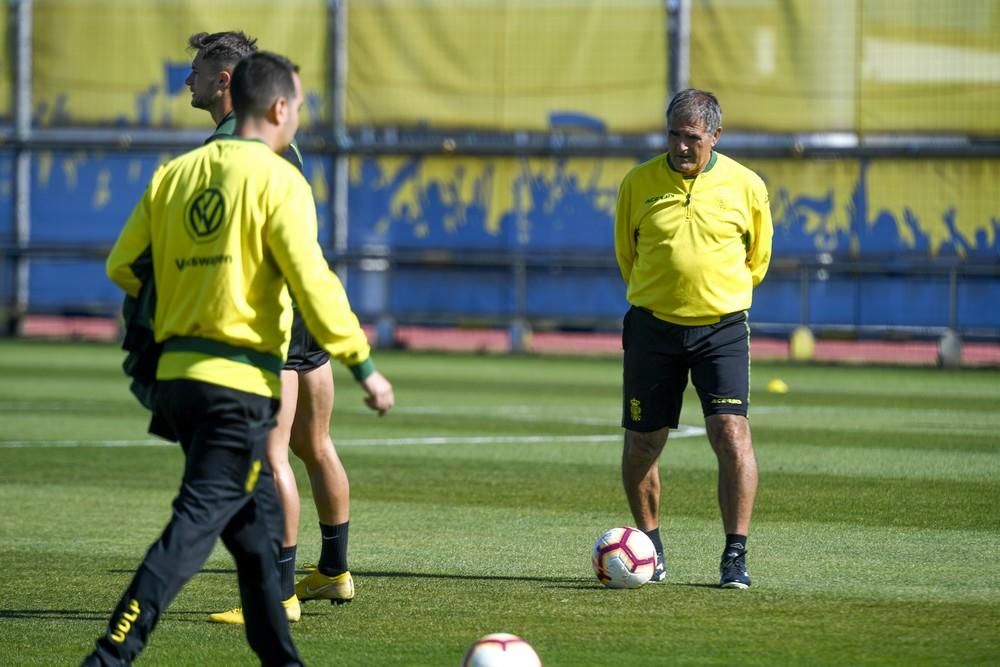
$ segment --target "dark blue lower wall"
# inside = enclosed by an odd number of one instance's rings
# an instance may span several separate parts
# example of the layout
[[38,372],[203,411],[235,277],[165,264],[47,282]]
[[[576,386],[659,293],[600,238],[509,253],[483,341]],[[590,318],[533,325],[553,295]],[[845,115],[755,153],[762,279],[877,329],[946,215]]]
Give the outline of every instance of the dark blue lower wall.
[[[434,180],[421,172],[421,158],[395,159],[392,170],[378,158],[358,158],[353,164],[349,192],[348,252],[353,258],[377,246],[380,252],[437,252],[437,258],[421,267],[409,261],[386,271],[363,271],[348,261],[347,291],[360,315],[367,320],[386,313],[404,321],[504,321],[517,316],[550,325],[615,327],[625,309],[624,288],[612,258],[614,188],[601,181],[585,182],[573,172],[571,160],[552,160],[545,178],[527,168],[513,178],[507,210],[497,200],[494,169],[481,166],[475,178],[460,165],[452,167],[453,181]],[[906,234],[876,235],[887,213],[871,214],[864,167],[851,195],[851,213],[868,217],[855,225],[867,232],[836,239],[801,213],[809,197],[789,198],[786,189],[776,222],[774,267],[755,295],[751,321],[786,326],[806,323],[817,327],[938,328],[956,324],[960,330],[1000,333],[1000,253],[991,250],[1000,232],[1000,196],[994,233],[986,226],[964,235],[957,225],[962,211],[946,210],[943,219],[953,237],[935,257],[927,250],[934,231],[920,228],[908,208],[904,216],[920,243],[906,241]],[[66,151],[35,154],[32,165],[30,243],[41,246],[89,249],[86,258],[39,256],[31,260],[29,274],[29,311],[115,313],[121,298],[117,289],[106,279],[98,250],[109,247],[164,155]],[[0,242],[6,250],[0,272],[0,298],[10,303],[15,285],[10,251],[15,239],[13,201],[14,155],[0,151]],[[330,200],[333,161],[327,156],[306,156],[306,174],[317,191],[320,241],[335,260]],[[533,257],[520,275],[505,263],[525,253]],[[817,247],[824,244],[834,252],[804,274],[799,266],[818,262]],[[832,198],[809,213],[833,218]],[[489,252],[490,261],[465,262],[470,256]],[[954,285],[947,267],[957,270]]]

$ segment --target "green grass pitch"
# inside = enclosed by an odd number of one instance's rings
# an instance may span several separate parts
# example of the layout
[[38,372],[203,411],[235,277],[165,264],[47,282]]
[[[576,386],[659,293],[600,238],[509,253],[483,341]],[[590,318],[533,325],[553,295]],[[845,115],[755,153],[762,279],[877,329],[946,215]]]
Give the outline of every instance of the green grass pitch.
[[[591,544],[604,529],[631,522],[620,485],[619,364],[616,358],[518,357],[379,352],[375,358],[397,389],[397,410],[381,420],[364,409],[358,388],[342,368],[335,369],[338,391],[332,431],[352,481],[351,557],[358,598],[341,608],[309,602],[292,633],[307,664],[369,667],[458,665],[467,644],[489,632],[512,632],[528,639],[548,667],[675,665],[995,665],[1000,658],[1000,508],[1000,371],[754,364],[751,417],[761,479],[749,548],[751,591],[715,589],[722,538],[715,497],[715,465],[692,392],[681,420],[690,430],[669,441],[663,464],[668,583],[625,592],[601,589],[589,566]],[[88,651],[146,549],[166,522],[183,461],[177,447],[156,442],[145,433],[146,415],[128,392],[116,346],[1,341],[0,357],[0,664],[73,665]],[[232,561],[221,545],[167,611],[139,663],[146,666],[255,664],[240,628],[208,624],[206,614],[238,604]],[[302,466],[296,465],[304,503],[298,561],[318,557],[319,534]],[[764,387],[776,376],[790,385],[788,394],[768,394]]]

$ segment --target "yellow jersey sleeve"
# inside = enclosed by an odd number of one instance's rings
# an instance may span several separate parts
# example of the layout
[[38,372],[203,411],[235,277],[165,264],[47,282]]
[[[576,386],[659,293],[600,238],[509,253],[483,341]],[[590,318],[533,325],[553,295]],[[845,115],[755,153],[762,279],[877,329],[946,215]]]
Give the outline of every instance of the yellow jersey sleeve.
[[631,187],[627,178],[622,184],[619,190],[616,210],[614,231],[615,251],[617,263],[624,282],[628,284],[632,271],[635,254],[635,229],[632,223],[631,206]]
[[752,190],[752,230],[750,242],[747,252],[747,264],[751,274],[754,288],[760,284],[767,272],[771,259],[773,236],[773,224],[768,195],[765,184],[758,178]]
[[302,177],[290,183],[289,191],[273,211],[269,219],[266,235],[269,250],[283,275],[312,336],[331,356],[347,366],[356,366],[370,357],[370,345],[357,317],[351,307],[342,283],[329,267],[317,241],[317,221],[313,198],[306,181]]
[[131,265],[150,244],[150,202],[153,187],[151,183],[127,220],[106,261],[106,273],[110,279],[131,297],[137,296],[142,285],[131,269]]

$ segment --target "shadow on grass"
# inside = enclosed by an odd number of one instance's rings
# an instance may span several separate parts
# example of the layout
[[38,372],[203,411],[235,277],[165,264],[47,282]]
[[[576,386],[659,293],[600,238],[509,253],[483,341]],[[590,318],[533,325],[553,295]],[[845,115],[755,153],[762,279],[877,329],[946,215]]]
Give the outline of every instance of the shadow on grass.
[[[352,570],[352,576],[359,578],[372,578],[429,579],[463,581],[486,581],[532,582],[548,584],[545,588],[580,591],[587,590],[604,590],[603,586],[592,577],[542,577],[503,575],[452,574],[417,572]],[[648,584],[654,587],[681,587],[697,589],[720,589],[717,583],[703,582],[687,582],[669,581],[661,584]],[[213,574],[235,576],[237,570],[230,568],[211,568],[201,570],[198,574]],[[110,570],[109,572],[120,574],[131,574],[132,570]],[[298,575],[308,575],[309,571],[297,570]],[[181,614],[187,612],[171,612],[175,614]],[[0,611],[0,618],[4,617]]]
[[[600,590],[604,588],[596,579],[589,577],[542,577],[503,575],[481,575],[391,571],[377,571],[351,570],[353,577],[376,578],[397,578],[486,581],[535,582],[553,584],[547,588],[560,588],[570,590],[580,590],[591,589]],[[717,583],[705,582],[688,582],[668,581],[662,584],[648,584],[652,586],[701,588],[722,590]],[[236,569],[201,569],[200,574],[222,574],[236,576]],[[296,575],[307,575],[309,570],[297,570]]]
[[[563,583],[567,584],[588,582],[590,578],[576,577],[540,577],[505,575],[487,575],[453,574],[417,572],[351,570],[353,577],[376,578],[401,578],[424,579],[492,581],[516,581],[550,583]],[[198,574],[218,574],[235,576],[237,571],[233,568],[213,568],[200,570]],[[132,570],[109,570],[110,573],[121,574],[131,574]],[[309,571],[297,570],[296,574],[301,575],[309,574]]]
[[[90,623],[107,624],[114,609],[109,608],[103,611],[84,610],[46,609],[22,609],[0,610],[0,620],[56,620],[64,622],[80,621]],[[169,619],[174,622],[208,624],[208,615],[219,610],[185,610],[168,608],[160,620]]]
[[[546,587],[570,590],[603,589],[604,587],[591,577],[542,577],[503,575],[452,574],[417,572],[352,570],[352,576],[362,578],[433,579],[463,581],[491,581],[534,582],[553,585]],[[724,590],[717,583],[703,582],[688,582],[668,581],[661,584],[648,584],[655,587],[680,587]],[[212,568],[200,570],[199,574],[214,574],[236,576],[236,570],[232,568]],[[133,570],[109,570],[109,572],[119,574],[131,574]],[[308,575],[309,571],[297,570],[296,575]]]
[[0,619],[23,619],[46,620],[104,622],[108,621],[112,610],[110,609],[105,612],[89,610],[45,609],[2,609],[0,613]]
[[[550,586],[546,588],[551,588],[580,591],[587,590],[605,590],[607,589],[596,581],[591,582],[585,579],[575,580],[565,579],[561,585]],[[676,588],[680,587],[687,588],[713,589],[722,590],[717,584],[707,583],[668,582],[666,583],[660,583],[646,584],[641,588]],[[625,591],[630,589],[611,589]]]
[[[400,578],[489,581],[512,581],[535,582],[550,584],[544,588],[578,591],[595,590],[604,590],[603,586],[591,578],[577,577],[534,577],[491,575],[469,575],[390,571],[384,572],[362,571],[353,571],[354,576],[370,578]],[[107,622],[111,611],[52,609],[0,609],[0,619],[25,619],[100,622]],[[210,610],[192,610],[170,609],[165,614],[176,621],[183,622],[204,623]],[[673,582],[666,584],[656,584],[655,587],[680,587],[723,590],[713,583],[697,583]],[[235,576],[235,569],[207,569],[200,572],[204,574],[222,574]],[[112,570],[109,572],[129,574],[132,570]]]
[[573,584],[586,582],[587,579],[576,577],[543,577],[500,575],[477,575],[390,571],[381,572],[371,571],[352,571],[353,575],[358,577],[379,578],[401,578],[458,580],[491,581],[514,581]]

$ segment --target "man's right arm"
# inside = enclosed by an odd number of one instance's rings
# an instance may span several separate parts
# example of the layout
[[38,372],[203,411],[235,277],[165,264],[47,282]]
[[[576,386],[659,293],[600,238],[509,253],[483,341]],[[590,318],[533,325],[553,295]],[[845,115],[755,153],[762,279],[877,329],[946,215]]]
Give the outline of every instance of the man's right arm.
[[[296,183],[278,193],[272,188],[269,194],[279,202],[270,212],[266,231],[267,245],[285,279],[310,332],[318,343],[337,360],[353,369],[363,364],[370,356],[370,347],[356,315],[352,310],[342,283],[330,269],[318,244],[315,205],[309,186],[301,176],[297,175]],[[369,369],[361,369],[361,381]]]
[[752,192],[753,209],[751,213],[752,233],[747,262],[751,272],[753,287],[759,285],[767,272],[771,260],[773,231],[773,224],[771,215],[769,199],[765,184],[757,177]]
[[374,366],[370,356],[371,347],[357,317],[352,310],[342,283],[330,269],[317,242],[315,206],[310,189],[302,178],[301,185],[290,192],[268,222],[268,245],[294,297],[308,329],[318,343],[334,358],[348,367],[365,392],[365,403],[381,416],[394,407],[394,392],[391,384]]
[[106,272],[109,278],[130,296],[137,297],[142,283],[132,270],[132,264],[150,246],[151,236],[149,225],[152,187],[151,183],[127,220],[106,261]]
[[614,238],[616,259],[624,282],[628,284],[632,270],[636,251],[635,245],[636,243],[635,232],[632,228],[631,221],[631,194],[627,176],[621,184],[618,195],[614,227]]

